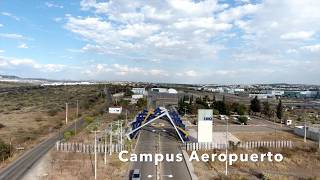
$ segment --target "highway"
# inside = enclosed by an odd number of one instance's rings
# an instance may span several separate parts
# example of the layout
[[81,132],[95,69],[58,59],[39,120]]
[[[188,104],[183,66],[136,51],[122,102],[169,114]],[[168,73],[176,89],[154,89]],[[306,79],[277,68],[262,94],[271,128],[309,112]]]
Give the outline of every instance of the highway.
[[[0,179],[3,180],[16,180],[21,179],[28,170],[44,155],[55,145],[56,141],[60,140],[62,137],[63,132],[69,130],[73,130],[75,127],[75,122],[71,124],[60,133],[57,133],[46,140],[37,145],[31,149],[27,151],[21,156],[14,161],[6,167],[0,171]],[[79,128],[84,127],[85,123],[83,119],[81,119],[77,121],[77,127]]]
[[[136,154],[143,153],[152,153],[150,154],[160,153],[164,155],[167,154],[175,154],[182,153],[179,147],[180,143],[177,135],[173,127],[167,122],[163,120],[158,120],[161,124],[165,125],[161,127],[147,126],[141,130],[135,151]],[[159,174],[159,178],[163,180],[167,179],[186,180],[191,180],[191,178],[186,165],[184,161],[180,162],[170,162],[164,161],[160,163],[159,167],[155,167],[154,162],[133,162],[132,169],[140,169],[141,175],[141,179],[156,179],[157,173]]]

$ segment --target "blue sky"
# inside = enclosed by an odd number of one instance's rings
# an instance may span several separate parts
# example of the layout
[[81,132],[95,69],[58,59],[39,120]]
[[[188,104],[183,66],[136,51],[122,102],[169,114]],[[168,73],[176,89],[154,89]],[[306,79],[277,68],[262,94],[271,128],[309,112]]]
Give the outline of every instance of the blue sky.
[[305,83],[320,84],[320,41],[319,37],[320,25],[320,1],[316,0],[260,0],[256,1],[250,0],[136,0],[97,1],[93,0],[46,1],[40,0],[25,1],[19,0],[0,0],[0,74],[6,74],[30,77],[57,79],[88,80],[123,80],[159,82],[243,84],[252,83]]

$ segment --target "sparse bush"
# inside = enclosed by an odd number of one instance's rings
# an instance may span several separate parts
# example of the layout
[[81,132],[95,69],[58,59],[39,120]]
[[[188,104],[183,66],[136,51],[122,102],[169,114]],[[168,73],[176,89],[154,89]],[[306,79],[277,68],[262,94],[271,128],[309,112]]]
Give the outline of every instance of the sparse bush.
[[241,124],[243,124],[247,125],[248,118],[245,116],[240,116],[238,119]]
[[257,150],[261,153],[268,153],[269,152],[269,148],[265,147],[258,147]]
[[6,144],[3,140],[0,139],[0,157],[5,159],[10,156],[10,145]]
[[281,154],[285,157],[288,158],[292,157],[293,153],[294,155],[294,150],[288,148],[284,148],[281,150]]
[[48,115],[50,116],[54,116],[58,114],[59,110],[57,109],[49,109],[47,112]]
[[41,115],[37,115],[39,116],[35,117],[35,121],[38,122],[43,121],[43,117]]
[[5,127],[6,126],[1,123],[0,124],[0,129]]
[[72,131],[65,131],[64,134],[64,139],[67,140],[71,138],[74,134],[74,132]]
[[91,124],[93,122],[94,118],[90,116],[86,116],[84,119],[87,124]]

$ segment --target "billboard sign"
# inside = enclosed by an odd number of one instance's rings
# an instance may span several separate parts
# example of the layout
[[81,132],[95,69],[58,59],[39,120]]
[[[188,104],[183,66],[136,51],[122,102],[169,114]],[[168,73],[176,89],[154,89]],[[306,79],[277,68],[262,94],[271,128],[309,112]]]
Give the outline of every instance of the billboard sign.
[[212,142],[212,134],[213,116],[213,110],[211,109],[198,109],[198,142]]

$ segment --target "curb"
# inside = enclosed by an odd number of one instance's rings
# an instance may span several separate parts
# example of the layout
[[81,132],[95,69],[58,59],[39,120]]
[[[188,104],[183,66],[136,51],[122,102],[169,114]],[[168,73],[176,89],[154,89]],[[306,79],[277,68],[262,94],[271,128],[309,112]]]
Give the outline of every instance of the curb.
[[[128,166],[128,170],[125,177],[124,176],[124,180],[127,180],[129,178],[130,179],[129,175],[130,177],[130,172],[132,169],[133,163],[132,162],[128,162],[130,163]],[[136,143],[134,146],[134,149],[130,149],[133,151],[130,153],[135,153],[136,148],[140,138],[140,132],[139,132]]]
[[184,159],[185,162],[190,176],[192,180],[198,180],[198,177],[195,175],[193,165],[192,166],[191,162],[188,161],[189,157],[188,153],[184,150],[182,150],[182,152]]

